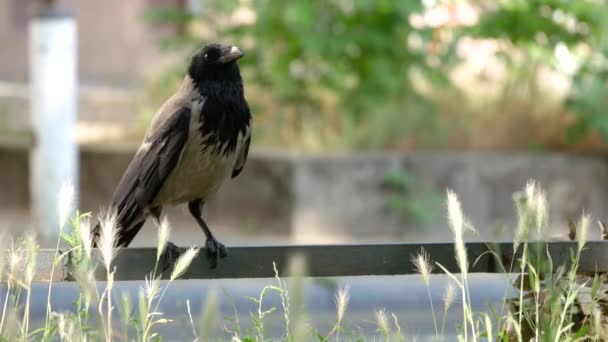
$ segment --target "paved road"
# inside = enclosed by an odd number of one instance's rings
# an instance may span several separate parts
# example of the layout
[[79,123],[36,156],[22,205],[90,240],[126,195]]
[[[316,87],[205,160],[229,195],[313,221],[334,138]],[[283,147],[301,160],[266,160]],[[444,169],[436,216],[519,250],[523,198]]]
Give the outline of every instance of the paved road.
[[[431,312],[426,290],[419,276],[384,276],[382,277],[347,277],[331,279],[309,279],[305,281],[306,304],[311,324],[322,333],[329,331],[335,319],[335,307],[333,299],[336,288],[346,284],[350,286],[351,299],[345,319],[351,327],[361,331],[370,341],[377,331],[373,313],[378,309],[385,309],[388,314],[395,312],[406,335],[420,341],[429,340],[434,334]],[[197,322],[207,295],[212,291],[219,293],[221,313],[216,321],[215,340],[229,340],[231,335],[223,329],[235,316],[234,307],[242,329],[246,331],[251,328],[250,313],[257,312],[257,306],[247,296],[258,297],[262,289],[266,285],[275,283],[274,279],[223,279],[221,280],[192,280],[175,282],[167,291],[160,310],[175,321],[159,329],[164,337],[162,341],[190,341],[194,339],[186,311],[185,301],[189,298],[195,322]],[[471,292],[474,311],[487,311],[489,304],[499,308],[505,293],[512,294],[504,275],[475,274],[470,276]],[[58,311],[72,310],[72,301],[76,299],[75,285],[70,283],[59,283],[54,285],[52,300],[53,310]],[[34,322],[43,322],[45,313],[47,288],[45,284],[38,284],[34,287],[32,299],[32,317]],[[431,290],[436,312],[442,312],[442,298],[448,279],[444,276],[431,276]],[[459,305],[459,299],[450,311],[446,323],[446,341],[455,340],[455,329],[462,317]],[[282,312],[274,312],[266,324],[267,334],[274,339],[280,339],[283,333]],[[114,290],[114,294],[129,293],[134,303],[141,282],[120,282]],[[268,307],[275,306],[280,307],[280,301],[276,295],[270,295],[268,299]]]

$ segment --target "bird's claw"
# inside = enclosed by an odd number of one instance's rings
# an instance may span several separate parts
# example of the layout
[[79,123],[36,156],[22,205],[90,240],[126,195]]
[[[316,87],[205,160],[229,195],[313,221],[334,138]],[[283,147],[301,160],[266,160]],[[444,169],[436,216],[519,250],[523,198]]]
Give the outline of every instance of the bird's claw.
[[164,272],[169,269],[174,265],[177,260],[180,256],[181,255],[180,248],[171,242],[167,242],[165,249],[161,257],[163,261],[163,267],[160,272]]
[[206,239],[206,255],[211,264],[211,268],[213,269],[217,267],[217,264],[220,258],[224,258],[227,254],[227,250],[225,246],[213,237]]

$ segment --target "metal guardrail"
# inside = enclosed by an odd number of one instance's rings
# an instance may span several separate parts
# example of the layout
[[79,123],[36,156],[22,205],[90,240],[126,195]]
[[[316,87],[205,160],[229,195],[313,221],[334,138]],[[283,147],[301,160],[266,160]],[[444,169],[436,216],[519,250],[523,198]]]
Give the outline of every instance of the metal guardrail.
[[[203,248],[188,270],[180,279],[249,278],[274,277],[273,262],[277,265],[280,274],[284,276],[290,258],[297,254],[304,256],[307,262],[307,276],[319,277],[383,275],[402,275],[415,274],[416,270],[410,259],[424,248],[433,262],[441,263],[449,272],[459,273],[460,271],[454,256],[454,243],[397,243],[391,244],[341,245],[307,245],[230,247],[228,256],[220,261],[216,269],[211,269]],[[521,250],[513,254],[513,242],[471,242],[466,244],[469,260],[469,273],[495,273],[516,272]],[[156,258],[156,248],[127,248],[118,251],[114,262],[115,270],[115,281],[142,280],[154,269]],[[608,272],[608,241],[591,241],[586,244],[579,261],[579,272],[589,273],[600,272]],[[570,263],[572,255],[577,249],[577,241],[553,241],[539,244],[530,243],[530,251],[539,253],[545,258],[550,255],[554,266]],[[36,281],[49,281],[55,250],[41,250],[38,259]],[[56,268],[53,281],[66,281],[67,270],[65,266]],[[100,265],[95,275],[102,281],[105,277],[105,272]],[[168,278],[171,267],[162,274],[163,278]],[[436,267],[434,273],[444,272]]]

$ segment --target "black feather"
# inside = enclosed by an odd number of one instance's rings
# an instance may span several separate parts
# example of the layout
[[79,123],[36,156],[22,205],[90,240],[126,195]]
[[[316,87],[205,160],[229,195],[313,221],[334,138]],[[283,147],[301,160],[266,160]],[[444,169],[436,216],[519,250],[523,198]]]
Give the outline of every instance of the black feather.
[[145,140],[144,144],[148,144],[148,148],[143,148],[138,151],[129,165],[116,189],[112,199],[112,207],[117,213],[118,225],[118,246],[128,246],[143,224],[147,215],[146,210],[159,192],[164,182],[178,162],[184,146],[188,138],[189,124],[191,113],[189,108],[182,107]]
[[241,152],[242,154],[237,161],[234,168],[232,173],[232,177],[233,179],[237,177],[241,172],[247,160],[249,149],[250,148],[251,136],[248,136],[246,141],[245,142]]
[[210,149],[217,154],[229,155],[235,153],[238,142],[239,135],[244,137],[247,131],[251,118],[248,106],[246,102],[242,96],[213,96],[207,97],[201,110],[200,117],[201,125],[199,128],[199,132],[204,139],[202,148],[203,152]]
[[202,153],[210,150],[215,154],[227,156],[236,152],[239,135],[244,137],[251,120],[250,110],[244,96],[243,83],[238,64],[234,61],[229,63],[219,63],[217,60],[221,54],[229,51],[231,47],[217,44],[209,44],[194,55],[188,70],[188,74],[192,80],[196,89],[204,101],[199,120],[200,124],[199,131],[203,138]]

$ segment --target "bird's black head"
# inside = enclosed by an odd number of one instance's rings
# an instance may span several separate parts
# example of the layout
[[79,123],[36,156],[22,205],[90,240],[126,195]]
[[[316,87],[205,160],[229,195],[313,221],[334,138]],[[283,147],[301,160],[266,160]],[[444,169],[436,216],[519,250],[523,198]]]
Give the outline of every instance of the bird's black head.
[[192,57],[188,72],[189,75],[200,90],[206,90],[207,88],[214,87],[219,84],[234,83],[242,84],[239,68],[237,62],[244,54],[242,50],[236,46],[217,44],[208,44],[196,52]]

